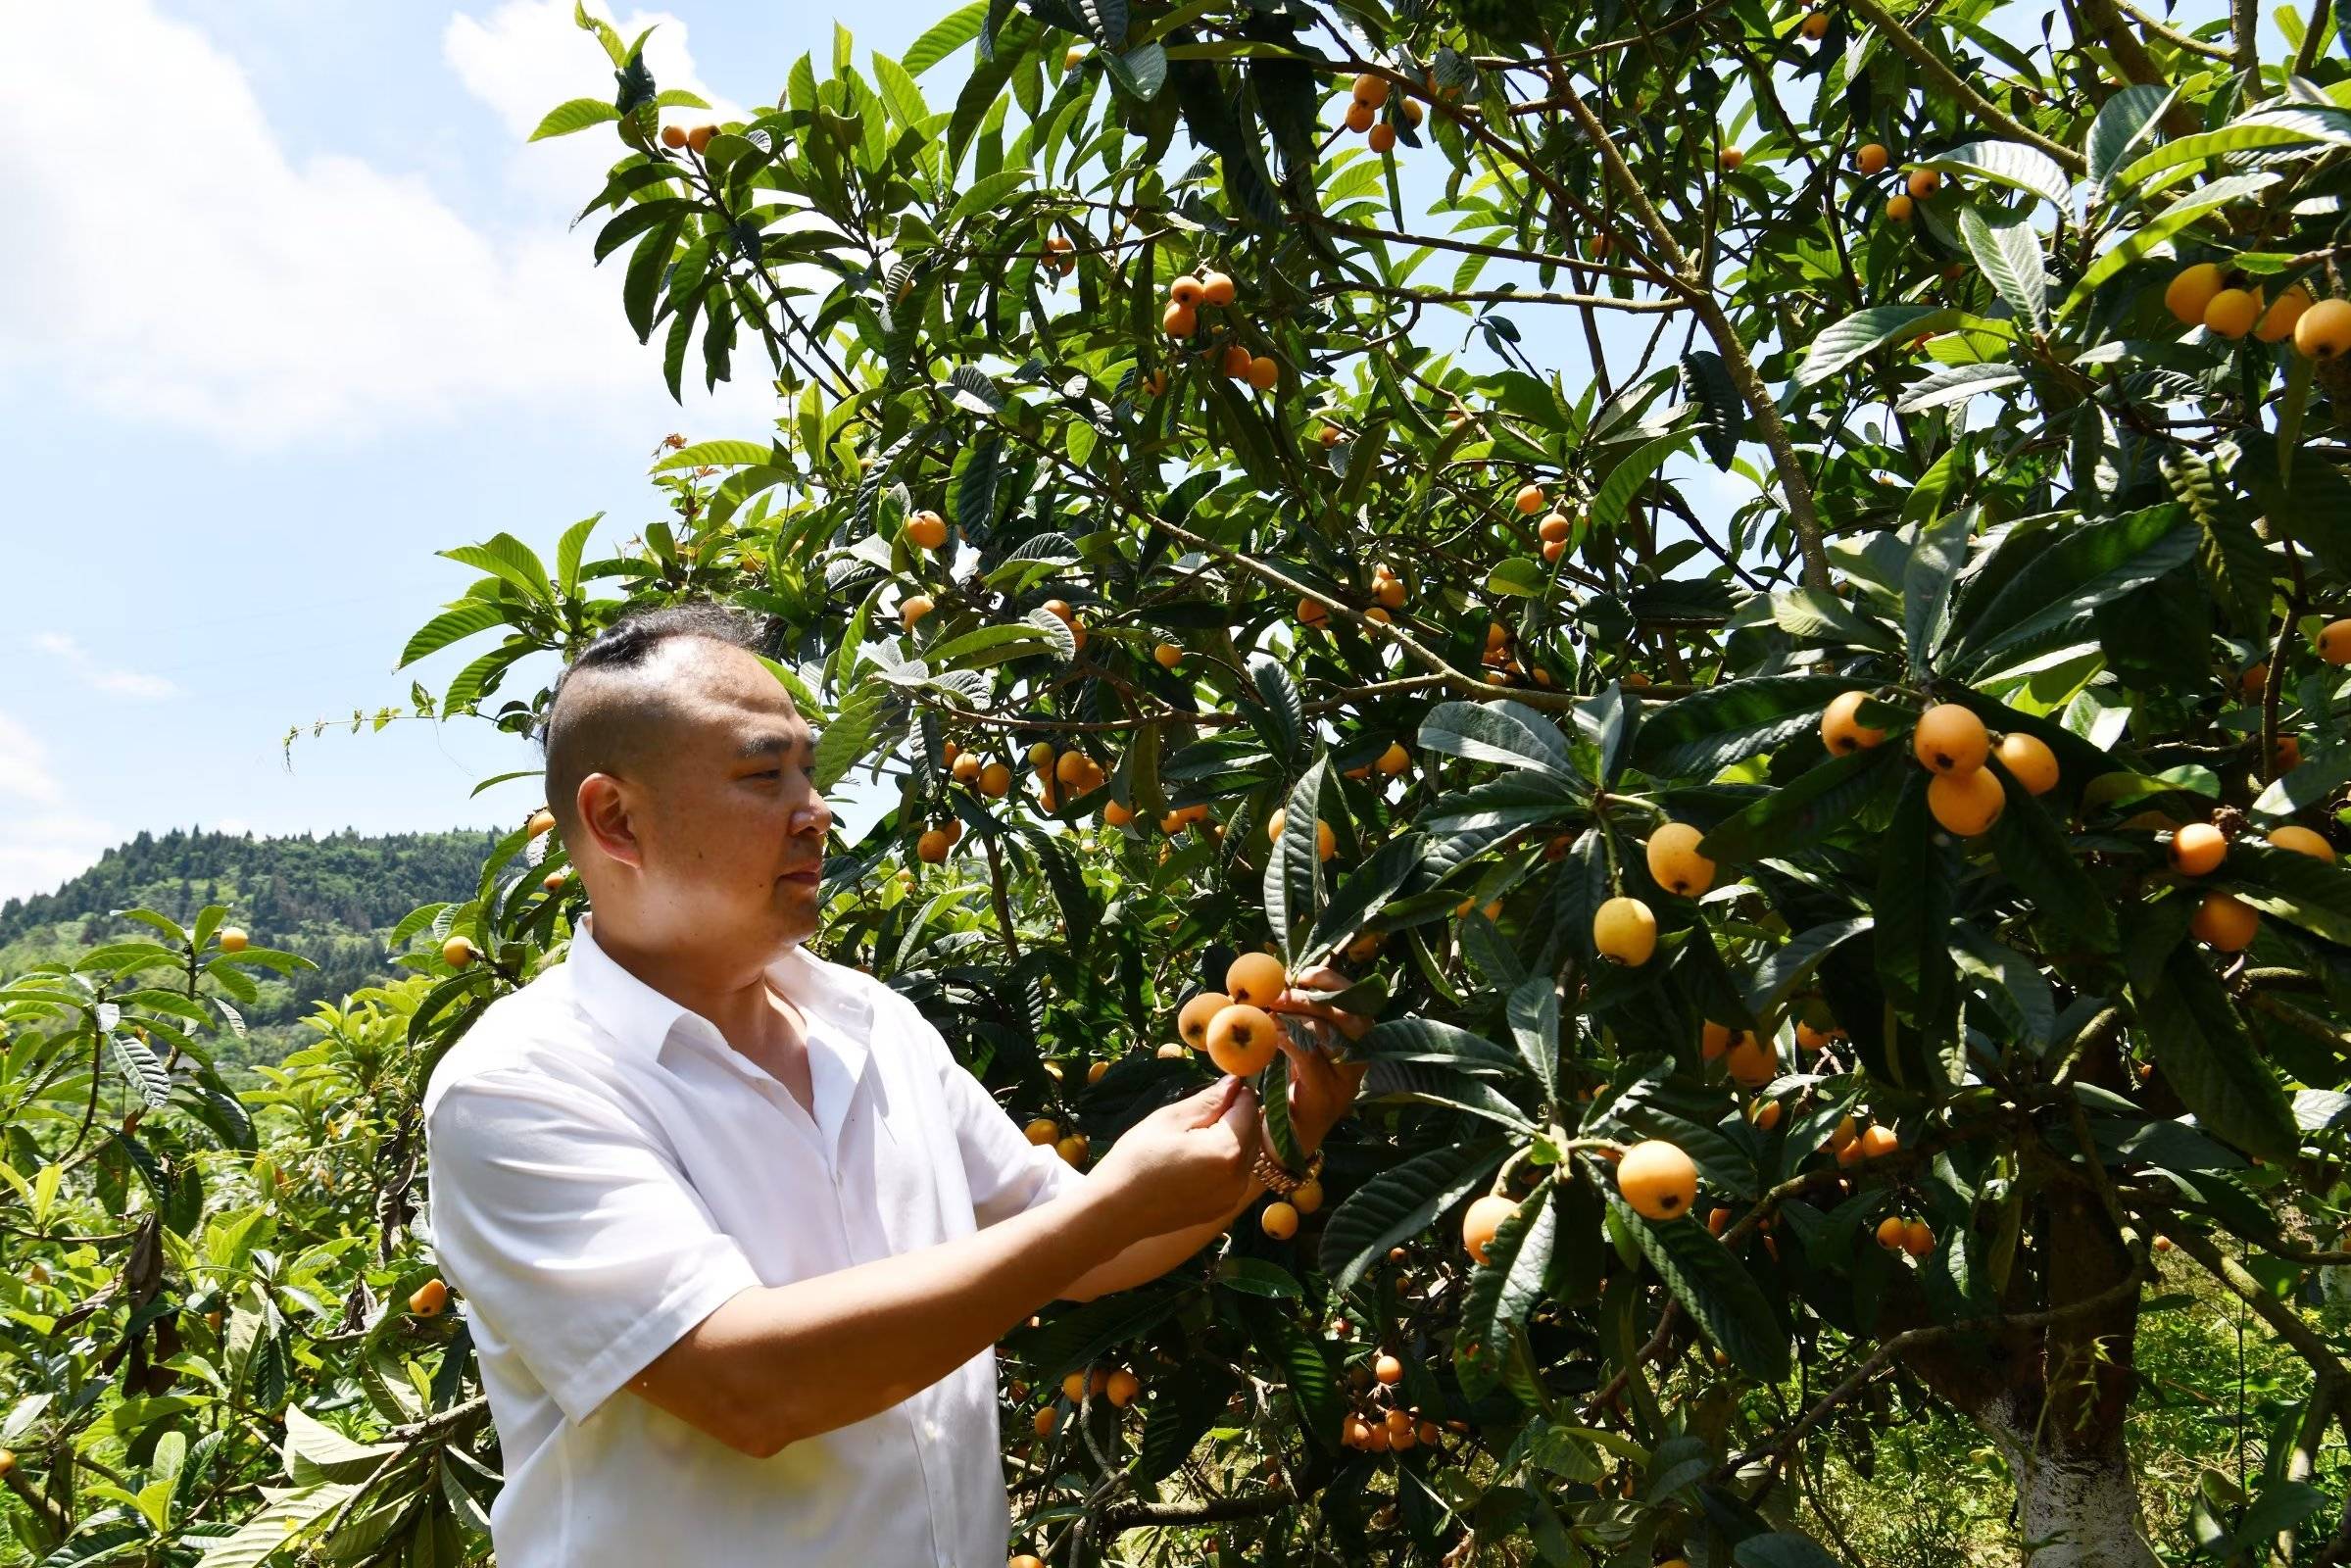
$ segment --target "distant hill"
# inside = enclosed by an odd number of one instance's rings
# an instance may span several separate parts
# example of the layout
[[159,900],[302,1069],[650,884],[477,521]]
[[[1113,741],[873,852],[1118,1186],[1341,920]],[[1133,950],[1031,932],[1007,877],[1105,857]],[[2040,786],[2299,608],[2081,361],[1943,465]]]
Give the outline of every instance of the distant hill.
[[135,906],[153,907],[184,923],[207,904],[224,904],[257,944],[301,954],[319,967],[263,984],[261,1004],[243,1009],[253,1035],[251,1055],[269,1060],[303,1037],[295,1022],[316,1003],[391,977],[384,941],[397,921],[422,903],[469,899],[497,834],[487,829],[393,835],[268,838],[176,830],[158,836],[144,831],[53,893],[0,903],[0,976],[142,928],[110,912]]

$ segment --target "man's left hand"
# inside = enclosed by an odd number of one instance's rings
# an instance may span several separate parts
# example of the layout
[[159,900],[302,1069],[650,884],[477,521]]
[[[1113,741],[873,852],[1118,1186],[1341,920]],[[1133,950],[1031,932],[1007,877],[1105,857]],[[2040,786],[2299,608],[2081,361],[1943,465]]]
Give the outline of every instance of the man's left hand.
[[1334,1032],[1352,1042],[1371,1028],[1373,1019],[1334,1007],[1318,998],[1346,990],[1351,982],[1335,968],[1325,965],[1296,975],[1288,988],[1269,1004],[1268,1011],[1304,1020],[1307,1039],[1301,1042],[1287,1024],[1280,1032],[1281,1047],[1289,1058],[1289,1119],[1301,1152],[1309,1155],[1318,1150],[1326,1134],[1351,1107],[1369,1064],[1336,1061],[1327,1049]]

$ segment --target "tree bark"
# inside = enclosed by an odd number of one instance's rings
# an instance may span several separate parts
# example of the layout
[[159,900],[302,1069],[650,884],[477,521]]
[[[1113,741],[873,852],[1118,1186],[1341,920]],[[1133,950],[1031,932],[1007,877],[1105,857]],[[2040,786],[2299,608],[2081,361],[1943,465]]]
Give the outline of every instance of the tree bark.
[[[2155,1568],[2158,1560],[2145,1542],[2137,1483],[2126,1446],[2126,1421],[2137,1382],[2134,1366],[2137,1292],[2128,1292],[2116,1301],[2030,1331],[2012,1328],[1941,1341],[1903,1352],[1903,1364],[1976,1424],[2002,1453],[2016,1480],[2018,1528],[2025,1568]],[[2036,1304],[2025,1280],[2012,1281],[2005,1309],[2062,1308],[2116,1290],[2132,1270],[2132,1258],[2094,1196],[2077,1185],[2052,1185],[2040,1218]],[[1895,1315],[1926,1320],[1922,1301],[1906,1291]]]
[[2016,1478],[2019,1532],[2028,1568],[2156,1568],[2158,1560],[2144,1542],[2139,1494],[2120,1431],[2105,1436],[2092,1451],[2048,1431],[2035,1432],[2027,1412],[2002,1402],[1974,1417],[2005,1458]]

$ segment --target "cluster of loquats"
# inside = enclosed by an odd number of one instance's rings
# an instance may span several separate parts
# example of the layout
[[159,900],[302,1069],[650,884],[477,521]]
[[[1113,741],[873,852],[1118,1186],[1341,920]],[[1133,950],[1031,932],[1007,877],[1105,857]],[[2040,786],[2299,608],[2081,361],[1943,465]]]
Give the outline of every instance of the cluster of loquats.
[[710,143],[718,132],[718,126],[713,123],[705,123],[690,127],[672,123],[661,128],[661,145],[671,150],[689,150],[698,157],[706,152]]
[[[1964,839],[1980,836],[1995,823],[2005,808],[2006,794],[1997,772],[1985,764],[1993,760],[2032,796],[2044,795],[2058,784],[2061,770],[2048,744],[2020,730],[2009,731],[1996,740],[1973,709],[1955,702],[1932,704],[1918,717],[1913,732],[1913,756],[1932,775],[1927,796],[1930,812],[1942,828]],[[1832,755],[1848,755],[1876,748],[1886,738],[1887,730],[1862,722],[1860,714],[1871,700],[1867,692],[1856,690],[1840,694],[1823,710],[1820,736]]]
[[[1050,1439],[1063,1426],[1064,1420],[1106,1405],[1112,1412],[1122,1412],[1133,1406],[1142,1390],[1142,1381],[1131,1369],[1097,1366],[1070,1371],[1060,1380],[1057,1396],[1049,1395],[1031,1418],[1035,1436]],[[1033,1556],[1016,1555],[1010,1559],[1011,1568],[1039,1561]],[[1015,1384],[1008,1391],[1016,1400],[1027,1397],[1027,1386]]]
[[[1202,331],[1201,309],[1228,310],[1236,304],[1237,286],[1232,276],[1220,270],[1209,270],[1180,275],[1169,285],[1168,302],[1162,314],[1162,328],[1169,337],[1181,341],[1193,339]],[[1281,365],[1269,354],[1254,354],[1235,333],[1240,324],[1238,318],[1227,318],[1228,334],[1215,362],[1223,374],[1261,392],[1274,390],[1281,381]]]
[[2269,300],[2264,285],[2232,265],[2207,261],[2191,264],[2173,275],[2164,290],[2163,306],[2183,327],[2201,327],[2220,338],[2234,341],[2250,336],[2263,345],[2276,345],[2291,339],[2302,356],[2315,361],[2331,361],[2351,348],[2351,301],[2315,298],[2306,282],[2296,281]]
[[[1666,820],[1650,833],[1644,858],[1651,878],[1661,890],[1678,897],[1695,899],[1710,890],[1716,863],[1698,852],[1704,834],[1690,824]],[[1656,951],[1659,933],[1655,913],[1643,899],[1620,893],[1602,903],[1593,914],[1592,933],[1593,947],[1600,956],[1627,968],[1646,965]]]
[[[1393,152],[1398,140],[1397,120],[1410,129],[1418,129],[1425,115],[1416,99],[1396,89],[1388,77],[1377,73],[1364,73],[1355,77],[1343,121],[1347,131],[1363,134],[1371,151],[1384,157]],[[1393,117],[1382,119],[1382,112],[1393,101],[1396,106]]]
[[1073,1168],[1083,1168],[1090,1156],[1090,1141],[1085,1135],[1074,1132],[1065,1133],[1058,1122],[1049,1117],[1040,1117],[1030,1121],[1023,1130],[1030,1144],[1042,1147],[1053,1147],[1060,1157]]

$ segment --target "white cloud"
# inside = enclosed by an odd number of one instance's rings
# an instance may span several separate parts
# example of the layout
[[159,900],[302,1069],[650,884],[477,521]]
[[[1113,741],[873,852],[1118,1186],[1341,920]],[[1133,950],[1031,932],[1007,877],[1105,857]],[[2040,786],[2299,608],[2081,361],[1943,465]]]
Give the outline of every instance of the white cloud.
[[0,712],[0,802],[20,803],[32,810],[0,809],[0,900],[49,891],[85,868],[122,836],[110,824],[64,808],[68,795],[50,768],[45,748],[26,726]]
[[[615,86],[600,43],[574,24],[572,0],[506,0],[482,18],[461,13],[452,17],[443,34],[443,56],[469,94],[493,111],[516,145],[506,170],[509,182],[528,194],[554,202],[567,222],[599,188],[618,147],[609,128],[595,128],[542,143],[522,145],[549,110],[577,97],[611,98]],[[644,46],[646,67],[661,88],[690,90],[712,105],[710,111],[672,110],[665,115],[682,122],[751,118],[700,78],[687,45],[688,25],[670,12],[636,12],[617,20],[603,4],[589,6],[628,42],[653,29]]]
[[47,632],[35,634],[31,640],[36,648],[67,663],[85,683],[109,695],[153,700],[173,696],[178,689],[170,679],[134,670],[105,667],[69,635]]
[[[294,163],[270,126],[243,69],[197,27],[158,16],[147,0],[12,10],[11,48],[41,71],[18,73],[0,98],[0,141],[37,147],[75,126],[73,156],[0,162],[0,203],[37,244],[0,247],[0,368],[104,413],[195,430],[250,451],[330,436],[357,443],[387,424],[453,423],[501,405],[635,433],[676,418],[659,377],[659,346],[638,345],[621,318],[616,277],[564,223],[591,193],[618,144],[587,131],[561,161],[568,212],[545,204],[500,215],[513,227],[496,231],[468,220],[421,179],[336,154]],[[507,4],[481,22],[452,23],[444,46],[462,80],[495,110],[518,162],[566,145],[519,146],[540,111],[611,81],[595,41],[569,25],[567,5]],[[739,382],[688,415],[738,429],[771,402],[762,379],[763,356],[738,353]],[[680,25],[648,49],[680,86],[694,82]],[[137,169],[135,200],[91,169]],[[565,11],[561,35],[546,30],[548,13]]]
[[46,749],[26,726],[0,712],[0,797],[41,806],[62,803],[65,790],[49,768]]

